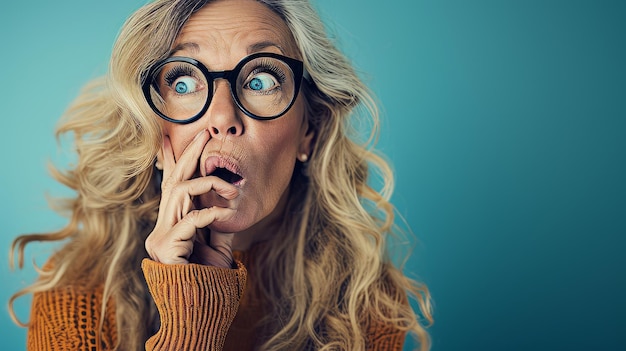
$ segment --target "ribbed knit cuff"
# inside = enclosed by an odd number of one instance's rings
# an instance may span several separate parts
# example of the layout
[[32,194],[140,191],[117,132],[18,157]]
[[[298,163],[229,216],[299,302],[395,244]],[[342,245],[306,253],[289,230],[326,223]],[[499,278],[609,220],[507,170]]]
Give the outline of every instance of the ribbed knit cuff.
[[182,264],[170,265],[158,263],[145,258],[142,263],[142,267],[149,289],[156,304],[161,320],[160,330],[146,342],[146,350],[222,350],[226,335],[235,316],[245,287],[247,273],[245,268],[241,262],[237,262],[237,269],[231,269],[195,264]]

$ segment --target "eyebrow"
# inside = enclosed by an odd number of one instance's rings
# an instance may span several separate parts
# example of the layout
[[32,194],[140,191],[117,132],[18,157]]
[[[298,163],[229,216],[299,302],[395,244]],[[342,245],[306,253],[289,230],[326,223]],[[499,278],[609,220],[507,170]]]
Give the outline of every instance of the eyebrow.
[[196,54],[200,51],[200,47],[197,43],[189,42],[185,42],[177,45],[171,50],[170,55],[170,56],[175,54],[177,52],[185,50],[191,51],[191,52]]
[[274,47],[280,50],[280,51],[284,56],[285,52],[282,46],[278,44],[271,41],[263,41],[261,42],[255,43],[249,46],[248,47],[248,54],[249,54],[262,51],[267,48],[270,47]]
[[[280,50],[280,51],[284,56],[285,52],[282,46],[278,44],[271,41],[263,41],[249,45],[247,49],[247,53],[250,54],[260,52],[269,47],[274,47]],[[191,53],[198,54],[200,50],[200,45],[194,42],[185,42],[177,45],[171,50],[170,55],[171,56],[180,51],[190,51]]]

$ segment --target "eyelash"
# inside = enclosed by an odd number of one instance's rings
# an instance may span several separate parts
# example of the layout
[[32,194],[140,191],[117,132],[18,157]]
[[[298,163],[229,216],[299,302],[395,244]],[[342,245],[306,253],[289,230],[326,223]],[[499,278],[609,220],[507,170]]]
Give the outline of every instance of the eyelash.
[[171,87],[175,80],[182,76],[189,76],[195,78],[197,78],[191,68],[187,66],[176,66],[165,74],[164,78],[163,78],[166,84]]
[[260,65],[251,71],[248,75],[249,76],[255,75],[261,73],[267,73],[271,74],[275,77],[278,78],[279,82],[281,83],[285,82],[286,78],[285,73],[281,70],[275,65],[267,64],[263,65]]

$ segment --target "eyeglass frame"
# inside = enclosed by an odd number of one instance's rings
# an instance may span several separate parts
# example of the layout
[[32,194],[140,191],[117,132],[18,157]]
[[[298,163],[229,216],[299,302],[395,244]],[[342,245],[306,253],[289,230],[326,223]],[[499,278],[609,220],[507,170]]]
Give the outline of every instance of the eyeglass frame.
[[[311,79],[302,61],[279,54],[262,52],[252,54],[242,58],[232,70],[213,71],[209,71],[203,63],[193,58],[181,56],[175,56],[169,57],[158,62],[150,68],[142,85],[143,94],[149,105],[155,113],[165,120],[173,123],[182,124],[188,124],[196,121],[204,115],[210,106],[214,95],[214,81],[217,79],[224,79],[228,81],[230,87],[231,95],[239,110],[249,117],[258,120],[270,120],[278,118],[288,112],[295,102],[298,96],[303,78],[310,82]],[[259,57],[268,57],[277,59],[283,61],[292,71],[294,78],[294,94],[292,100],[284,110],[280,114],[269,117],[261,117],[252,113],[245,108],[241,102],[236,92],[237,86],[237,79],[243,67],[249,62]],[[172,62],[183,62],[193,65],[201,71],[206,79],[210,92],[202,109],[195,116],[182,120],[171,118],[159,110],[152,99],[150,89],[154,80],[154,75],[167,64]]]

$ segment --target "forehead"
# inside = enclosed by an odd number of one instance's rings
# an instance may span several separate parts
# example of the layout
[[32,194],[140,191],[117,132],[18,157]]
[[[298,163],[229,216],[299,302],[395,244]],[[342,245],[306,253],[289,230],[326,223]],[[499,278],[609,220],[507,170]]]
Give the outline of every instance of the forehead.
[[255,52],[264,51],[274,52],[297,58],[300,56],[297,49],[291,32],[281,17],[265,5],[255,0],[220,0],[209,3],[193,14],[183,27],[176,39],[174,52],[180,51],[190,54],[202,55],[207,54],[215,58],[214,64],[226,63]]

